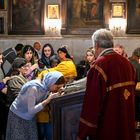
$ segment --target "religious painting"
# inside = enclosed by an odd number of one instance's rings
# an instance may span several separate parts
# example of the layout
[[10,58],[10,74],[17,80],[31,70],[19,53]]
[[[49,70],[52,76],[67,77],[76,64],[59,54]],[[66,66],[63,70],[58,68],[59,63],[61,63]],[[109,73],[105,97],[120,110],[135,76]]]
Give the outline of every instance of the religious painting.
[[125,3],[123,2],[112,2],[111,5],[111,17],[114,18],[124,18],[125,16]]
[[73,34],[89,34],[94,30],[98,28],[104,27],[104,2],[106,1],[102,0],[62,0],[62,34],[64,33]]
[[8,13],[9,17],[9,23],[8,30],[8,34],[28,35],[35,35],[44,34],[44,20],[43,22],[44,16],[44,0],[10,0]]
[[6,8],[6,0],[0,0],[0,10],[5,10]]
[[50,19],[59,19],[59,15],[60,17],[59,12],[60,12],[59,9],[59,5],[58,4],[54,4],[52,5],[48,5],[47,7],[48,11],[47,9],[47,16],[48,14],[47,18]]
[[126,30],[128,34],[140,34],[140,0],[135,0],[131,1],[133,0],[128,0],[127,3],[127,9],[128,7],[127,12],[127,30]]
[[4,34],[4,17],[0,17],[0,34]]

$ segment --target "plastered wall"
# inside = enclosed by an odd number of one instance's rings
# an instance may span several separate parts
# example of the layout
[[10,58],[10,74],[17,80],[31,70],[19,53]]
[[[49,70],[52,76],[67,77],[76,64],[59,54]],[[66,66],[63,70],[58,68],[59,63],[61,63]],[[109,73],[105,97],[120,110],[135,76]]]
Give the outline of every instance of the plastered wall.
[[[34,45],[32,44],[36,41],[38,41],[40,42],[42,46],[46,43],[51,43],[54,48],[55,51],[60,47],[63,45],[67,45],[70,53],[71,53],[72,57],[73,55],[76,63],[78,63],[83,57],[84,59],[84,55],[87,49],[88,48],[92,46],[92,44],[91,37],[85,38],[66,38],[61,37],[55,38],[37,37],[13,37],[11,38],[0,38],[0,51],[4,51],[6,49],[10,47],[14,47],[17,43],[23,43],[24,45],[27,44]],[[140,47],[140,37],[116,37],[118,38],[114,38],[114,44],[118,43],[122,44],[125,48],[126,51],[129,57],[132,53],[135,48]]]

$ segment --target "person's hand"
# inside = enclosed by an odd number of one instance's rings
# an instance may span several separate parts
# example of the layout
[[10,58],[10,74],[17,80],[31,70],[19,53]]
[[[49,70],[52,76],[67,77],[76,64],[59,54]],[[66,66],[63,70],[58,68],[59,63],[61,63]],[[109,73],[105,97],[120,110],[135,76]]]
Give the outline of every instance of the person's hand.
[[61,96],[65,94],[65,87],[63,87],[59,89],[59,92]]
[[7,87],[6,87],[2,89],[1,92],[5,94],[7,94]]
[[50,92],[48,98],[43,101],[42,104],[44,107],[49,103],[52,99],[57,97],[60,96],[60,92],[58,92],[54,93]]
[[9,79],[10,81],[10,77],[6,77],[3,79],[3,83],[6,84]]
[[55,93],[52,92],[50,93],[48,98],[51,99],[55,98],[59,96],[60,96],[60,92],[57,92]]

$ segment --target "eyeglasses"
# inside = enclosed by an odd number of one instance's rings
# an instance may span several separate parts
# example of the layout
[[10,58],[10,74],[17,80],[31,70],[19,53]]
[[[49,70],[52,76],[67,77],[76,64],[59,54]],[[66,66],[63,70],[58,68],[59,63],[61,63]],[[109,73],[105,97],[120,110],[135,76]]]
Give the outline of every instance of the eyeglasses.
[[31,65],[27,64],[21,67],[23,69],[31,67],[29,66]]

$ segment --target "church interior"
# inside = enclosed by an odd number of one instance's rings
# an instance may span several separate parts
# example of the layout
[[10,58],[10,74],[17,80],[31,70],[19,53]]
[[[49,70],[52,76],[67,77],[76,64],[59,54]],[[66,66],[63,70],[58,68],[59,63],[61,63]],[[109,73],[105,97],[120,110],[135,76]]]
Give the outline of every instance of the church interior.
[[[80,17],[80,11],[79,13],[80,8],[75,8],[82,3],[77,1],[59,0],[60,1],[51,0],[47,1],[43,0],[40,6],[40,15],[41,13],[40,19],[36,21],[38,25],[37,29],[31,29],[28,25],[28,28],[22,24],[23,27],[15,27],[21,19],[25,16],[23,10],[22,12],[23,16],[16,22],[12,18],[13,9],[12,8],[12,3],[6,2],[4,7],[0,9],[0,38],[0,48],[2,52],[5,48],[9,48],[14,46],[18,43],[29,44],[33,45],[34,42],[39,41],[43,45],[46,41],[52,44],[55,50],[64,45],[68,46],[70,53],[74,56],[76,63],[84,56],[83,52],[92,45],[91,36],[94,31],[99,28],[106,28],[112,30],[114,36],[114,40],[115,44],[121,44],[124,46],[128,56],[131,56],[132,52],[135,48],[139,47],[139,36],[140,30],[138,17],[139,15],[139,8],[136,9],[132,8],[128,8],[132,6],[135,7],[135,5],[128,1],[130,4],[128,5],[126,0],[114,1],[116,0],[102,0],[102,7],[101,15],[99,15],[101,19],[97,20],[89,19],[85,23],[83,15],[83,20],[79,19]],[[48,17],[51,16],[50,10],[47,8],[52,5],[57,5],[57,10],[58,17],[57,19]],[[120,3],[121,11],[116,12],[112,10],[114,2]],[[136,10],[137,14],[135,17],[133,16],[135,12],[134,10],[131,14],[131,9]],[[34,19],[29,19],[32,20]]]
[[[18,44],[29,45],[33,46],[35,42],[39,42],[41,45],[41,47],[48,43],[52,45],[55,52],[57,52],[58,48],[65,46],[68,50],[70,54],[73,58],[76,65],[84,58],[86,53],[87,49],[93,46],[91,38],[92,34],[98,29],[105,28],[111,31],[113,35],[114,39],[114,46],[118,44],[124,47],[127,57],[131,57],[133,52],[136,48],[140,48],[140,0],[134,0],[136,1],[128,0],[0,0],[0,53],[4,52],[6,49],[15,47]],[[77,82],[71,84],[66,87],[66,94],[61,97],[55,98],[51,103],[52,113],[53,127],[53,140],[76,140],[76,136],[81,109],[82,104],[84,96],[85,88],[85,80],[82,80],[77,83]],[[140,123],[138,128],[136,130],[136,140],[140,140]]]

